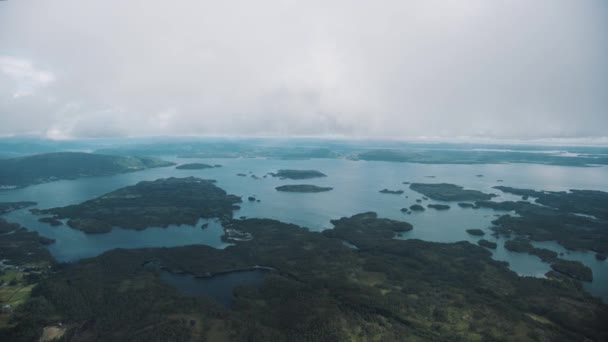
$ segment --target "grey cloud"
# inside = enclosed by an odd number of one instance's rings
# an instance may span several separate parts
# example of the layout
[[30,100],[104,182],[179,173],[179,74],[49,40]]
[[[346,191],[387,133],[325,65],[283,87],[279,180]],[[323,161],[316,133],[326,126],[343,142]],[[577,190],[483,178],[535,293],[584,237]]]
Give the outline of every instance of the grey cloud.
[[38,133],[52,137],[195,134],[376,136],[397,138],[436,137],[560,138],[605,136],[608,119],[608,3],[602,0],[525,0],[315,1],[264,0],[260,1],[118,1],[85,2],[75,0],[35,1],[0,1],[0,134]]

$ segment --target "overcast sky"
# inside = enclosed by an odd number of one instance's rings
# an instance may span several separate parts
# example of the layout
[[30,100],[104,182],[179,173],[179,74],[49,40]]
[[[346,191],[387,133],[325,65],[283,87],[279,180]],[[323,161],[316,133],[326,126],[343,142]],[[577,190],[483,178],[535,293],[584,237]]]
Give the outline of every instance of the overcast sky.
[[305,0],[212,1],[196,0],[160,1],[0,0],[0,135],[37,134],[53,138],[141,135],[304,135],[403,138],[436,137],[531,138],[599,137],[608,135],[608,0],[431,0],[407,1]]

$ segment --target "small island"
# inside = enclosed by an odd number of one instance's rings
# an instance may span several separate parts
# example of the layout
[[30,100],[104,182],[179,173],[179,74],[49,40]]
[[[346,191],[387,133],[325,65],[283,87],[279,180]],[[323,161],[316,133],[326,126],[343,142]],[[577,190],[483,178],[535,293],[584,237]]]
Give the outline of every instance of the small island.
[[394,194],[399,195],[404,193],[404,191],[402,190],[390,190],[385,188],[385,189],[379,191],[380,193],[387,194]]
[[432,208],[433,209],[443,211],[441,210],[446,210],[450,209],[450,207],[449,205],[437,204],[431,204],[427,205],[428,208]]
[[215,167],[216,166],[207,164],[201,163],[190,163],[188,164],[182,164],[177,166],[176,169],[181,170],[197,170],[215,168]]
[[422,206],[418,204],[415,204],[410,206],[410,210],[416,212],[420,212],[425,211],[425,208]]
[[447,201],[480,201],[489,200],[498,195],[492,194],[488,194],[475,190],[465,189],[461,186],[445,183],[414,183],[410,185],[411,189],[424,195],[434,200]]
[[285,192],[308,193],[313,193],[326,192],[334,189],[331,187],[322,187],[314,185],[304,184],[299,184],[295,185],[287,185],[279,186],[275,188],[278,191]]
[[464,208],[476,208],[475,204],[463,202],[459,202],[458,205],[459,207]]
[[496,249],[497,247],[497,243],[485,239],[481,239],[478,241],[478,245],[479,245],[486,248],[492,249]]
[[306,179],[326,177],[328,176],[323,173],[316,170],[298,170],[282,169],[274,173],[270,173],[271,176],[283,179],[291,179],[295,180]]
[[479,229],[467,229],[466,232],[471,235],[477,236],[481,236],[485,235],[485,232],[483,230]]

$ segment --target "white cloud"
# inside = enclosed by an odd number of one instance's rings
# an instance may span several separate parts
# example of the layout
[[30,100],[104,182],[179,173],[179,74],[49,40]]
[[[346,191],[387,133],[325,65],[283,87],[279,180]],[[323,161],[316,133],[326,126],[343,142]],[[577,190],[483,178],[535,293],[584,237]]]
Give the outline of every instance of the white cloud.
[[35,68],[31,61],[9,56],[0,56],[0,73],[2,73],[9,78],[15,83],[15,89],[12,96],[16,98],[22,96],[33,95],[38,88],[47,86],[55,80],[54,74],[48,71],[42,70]]
[[[0,134],[31,132],[61,136],[172,134],[350,135],[406,138],[423,136],[524,137],[573,137],[606,135],[608,100],[608,4],[602,0],[523,0],[501,1],[470,0],[296,1],[277,0],[179,1],[99,1],[56,0],[41,2],[16,1],[0,2],[0,76],[0,117]],[[78,108],[65,113],[76,102]]]

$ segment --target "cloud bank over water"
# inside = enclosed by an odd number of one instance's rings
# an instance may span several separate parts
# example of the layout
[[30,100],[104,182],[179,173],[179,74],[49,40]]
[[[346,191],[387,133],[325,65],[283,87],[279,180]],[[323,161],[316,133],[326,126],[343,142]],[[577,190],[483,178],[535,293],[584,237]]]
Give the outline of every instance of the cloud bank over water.
[[260,1],[99,1],[56,0],[52,1],[0,1],[0,135],[37,134],[54,138],[147,135],[303,135],[400,138],[434,137],[602,139],[608,126],[608,5],[604,0],[525,0],[323,1],[264,0]]

